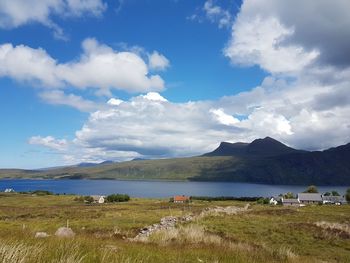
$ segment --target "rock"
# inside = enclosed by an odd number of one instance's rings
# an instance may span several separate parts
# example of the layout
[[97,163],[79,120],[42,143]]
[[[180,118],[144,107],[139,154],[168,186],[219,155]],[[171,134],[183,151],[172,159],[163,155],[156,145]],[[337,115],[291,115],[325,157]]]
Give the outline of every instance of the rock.
[[35,237],[36,238],[45,238],[51,236],[49,235],[45,232],[36,232]]
[[55,233],[56,236],[58,237],[62,237],[71,238],[75,236],[75,234],[71,228],[65,227],[60,227]]

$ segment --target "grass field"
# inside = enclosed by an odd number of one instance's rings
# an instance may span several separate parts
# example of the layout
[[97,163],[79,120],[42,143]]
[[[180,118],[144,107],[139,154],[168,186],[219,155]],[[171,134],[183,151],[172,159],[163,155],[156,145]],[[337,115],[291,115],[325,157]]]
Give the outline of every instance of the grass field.
[[[205,208],[219,206],[245,206],[246,202],[230,201],[221,201],[213,202],[195,201],[189,205],[171,204],[166,199],[133,199],[126,203],[95,205],[88,205],[74,200],[76,196],[36,196],[17,194],[1,194],[0,199],[0,262],[21,262],[25,263],[44,262],[107,262],[191,262],[350,262],[350,206],[312,206],[300,208],[273,207],[253,204],[248,211],[236,215],[218,214],[210,214],[188,223],[178,225],[176,229],[156,233],[146,242],[135,242],[130,240],[145,226],[159,222],[160,218],[171,215],[178,216],[188,214],[199,215]],[[58,228],[66,225],[68,219],[70,226],[77,235],[71,239],[62,239],[53,235]],[[44,231],[52,236],[39,239],[33,237],[37,231]]]

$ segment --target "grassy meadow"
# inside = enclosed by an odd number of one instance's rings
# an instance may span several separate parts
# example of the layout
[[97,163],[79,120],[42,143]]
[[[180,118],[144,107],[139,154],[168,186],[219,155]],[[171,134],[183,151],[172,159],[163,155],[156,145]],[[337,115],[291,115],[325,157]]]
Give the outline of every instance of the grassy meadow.
[[[126,262],[130,263],[147,262],[311,262],[350,262],[350,205],[334,206],[318,205],[299,208],[277,207],[252,203],[249,210],[236,215],[220,214],[209,214],[187,223],[178,224],[176,228],[154,233],[146,242],[136,242],[131,240],[143,227],[159,222],[160,218],[167,216],[199,215],[205,208],[219,206],[233,206],[244,207],[248,202],[230,201],[217,201],[213,202],[195,201],[190,204],[173,204],[164,199],[133,199],[129,202],[99,205],[95,204],[89,205],[75,200],[76,196],[60,195],[34,196],[26,194],[0,194],[0,262],[8,263],[19,262],[23,263],[60,262],[70,263],[81,262]],[[69,225],[77,235],[73,239],[59,238],[53,235],[58,228],[67,224],[67,219]],[[46,232],[52,236],[45,238],[34,238],[36,232]]]

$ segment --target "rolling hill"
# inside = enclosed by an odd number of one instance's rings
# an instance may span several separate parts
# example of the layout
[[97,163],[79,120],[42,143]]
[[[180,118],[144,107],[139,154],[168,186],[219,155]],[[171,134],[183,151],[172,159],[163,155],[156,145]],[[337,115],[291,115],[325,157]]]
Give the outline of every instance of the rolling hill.
[[350,185],[350,143],[345,145],[322,151],[306,151],[293,149],[270,137],[258,139],[250,143],[234,143],[222,142],[218,148],[211,152],[197,157],[150,160],[142,160],[117,163],[109,162],[93,166],[73,166],[47,170],[0,170],[0,178],[34,178],[57,179],[116,179],[139,180],[182,180],[205,181],[227,181],[275,184],[295,184],[306,185],[310,184],[325,185]]

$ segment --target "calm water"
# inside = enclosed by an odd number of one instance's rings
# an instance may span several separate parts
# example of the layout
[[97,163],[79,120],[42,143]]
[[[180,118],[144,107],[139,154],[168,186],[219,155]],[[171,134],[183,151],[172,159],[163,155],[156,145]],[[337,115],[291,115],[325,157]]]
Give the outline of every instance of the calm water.
[[[281,193],[292,192],[297,193],[305,190],[307,186],[270,185],[243,183],[221,182],[179,182],[145,181],[130,181],[108,180],[11,180],[0,180],[0,192],[7,188],[12,188],[16,191],[47,190],[57,193],[71,193],[85,195],[98,194],[105,195],[113,193],[125,193],[135,197],[167,197],[175,195],[210,196],[266,196],[277,195]],[[337,190],[340,194],[344,194],[348,187],[344,186],[324,186],[318,188],[320,192],[324,192],[333,190]]]

